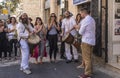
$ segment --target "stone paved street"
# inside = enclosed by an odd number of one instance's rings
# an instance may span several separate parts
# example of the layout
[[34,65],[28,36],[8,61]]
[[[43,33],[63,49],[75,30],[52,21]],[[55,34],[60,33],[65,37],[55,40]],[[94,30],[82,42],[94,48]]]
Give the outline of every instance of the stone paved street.
[[[76,66],[77,66],[81,63],[77,64],[73,62],[69,64],[66,64],[64,60],[63,60],[58,59],[60,60],[56,63],[49,63],[48,60],[44,60],[46,61],[41,65],[42,64],[37,64],[37,65],[33,63],[32,62],[35,60],[31,59],[31,64],[30,65],[32,72],[32,74],[31,75],[27,75],[20,71],[19,68],[19,64],[20,60],[9,62],[1,62],[0,65],[0,78],[78,78],[78,77],[81,73],[82,75],[83,69],[77,69]],[[93,78],[114,78],[98,70],[94,69]]]

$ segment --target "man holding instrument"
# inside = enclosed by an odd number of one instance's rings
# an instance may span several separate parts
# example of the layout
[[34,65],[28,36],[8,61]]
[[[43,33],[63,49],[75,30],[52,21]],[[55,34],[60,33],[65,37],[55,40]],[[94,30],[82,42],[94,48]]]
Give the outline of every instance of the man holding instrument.
[[18,36],[18,40],[21,46],[20,45],[21,53],[21,66],[20,70],[24,72],[26,74],[31,74],[31,72],[29,68],[29,48],[27,40],[29,36],[33,34],[34,33],[30,33],[30,29],[28,29],[29,26],[28,21],[28,17],[26,13],[23,13],[21,16],[21,22],[19,22],[17,30]]
[[[81,17],[84,19],[82,20],[80,26],[80,30],[78,26],[79,32],[79,34],[82,35],[82,41],[81,46],[82,52],[82,56],[85,67],[84,66],[85,71],[83,75],[80,76],[80,78],[91,78],[92,72],[92,57],[93,47],[95,44],[95,32],[96,28],[95,25],[95,21],[89,14],[89,10],[86,8],[84,8],[80,10]],[[76,26],[75,28],[77,28]]]
[[[73,35],[71,36],[76,36],[77,34],[76,29],[75,31],[74,27],[76,24],[75,19],[72,17],[70,12],[68,11],[65,12],[65,17],[62,22],[62,34],[60,34],[64,37],[68,35],[69,34]],[[72,56],[70,48],[70,44],[66,43],[65,41],[65,52],[67,59],[66,63],[68,63],[72,62]],[[72,50],[75,63],[76,62],[78,62],[78,55],[77,50],[73,45],[74,44],[71,44],[72,46]]]

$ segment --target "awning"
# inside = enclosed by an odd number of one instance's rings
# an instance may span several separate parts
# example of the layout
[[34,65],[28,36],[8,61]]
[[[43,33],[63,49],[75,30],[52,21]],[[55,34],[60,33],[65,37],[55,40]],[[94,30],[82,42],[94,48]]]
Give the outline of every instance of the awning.
[[82,4],[85,3],[92,1],[90,0],[73,0],[73,4],[76,5]]

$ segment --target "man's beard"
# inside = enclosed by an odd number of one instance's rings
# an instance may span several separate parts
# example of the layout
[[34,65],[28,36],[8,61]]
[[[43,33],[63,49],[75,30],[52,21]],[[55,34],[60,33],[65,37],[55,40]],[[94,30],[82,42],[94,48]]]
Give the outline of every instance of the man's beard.
[[67,16],[65,17],[68,18],[71,16],[69,15]]
[[28,18],[22,18],[22,23],[24,24],[28,24]]

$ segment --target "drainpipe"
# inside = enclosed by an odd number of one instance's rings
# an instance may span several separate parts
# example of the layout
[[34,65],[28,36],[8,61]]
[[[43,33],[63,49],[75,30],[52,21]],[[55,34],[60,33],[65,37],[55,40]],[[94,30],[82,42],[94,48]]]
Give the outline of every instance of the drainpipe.
[[105,30],[105,61],[107,64],[108,60],[108,0],[106,0],[106,13],[105,17],[106,15],[105,19],[106,17],[105,23],[106,21]]
[[101,39],[99,45],[100,43],[100,50],[101,54],[100,52],[99,56],[102,57],[102,47],[101,49],[102,45],[102,0],[99,0],[98,9],[99,14],[98,12],[98,17],[99,19],[98,18],[99,22],[100,33],[100,37]]

